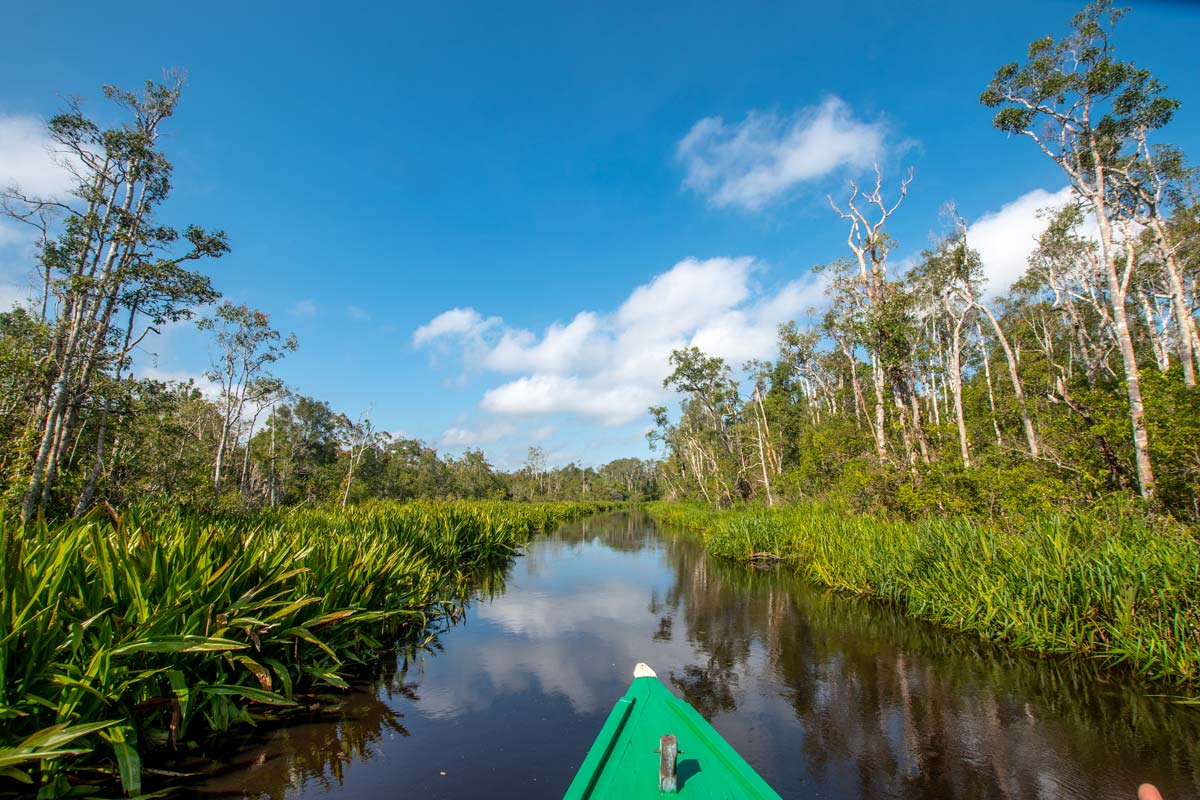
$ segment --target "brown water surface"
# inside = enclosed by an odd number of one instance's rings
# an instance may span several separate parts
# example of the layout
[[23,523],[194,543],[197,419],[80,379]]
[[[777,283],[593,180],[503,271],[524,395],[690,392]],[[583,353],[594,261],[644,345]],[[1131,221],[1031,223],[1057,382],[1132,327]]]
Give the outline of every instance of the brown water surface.
[[569,524],[530,545],[527,555],[487,580],[463,622],[442,636],[433,653],[401,659],[371,688],[344,696],[320,714],[231,747],[237,754],[195,790],[208,796],[282,798],[560,798],[637,661],[647,661],[672,690],[692,703],[785,798],[956,798],[1131,799],[1139,782],[1156,781],[1167,800],[1200,797],[1200,713],[1073,664],[1018,655],[906,619],[893,610],[813,588],[781,570],[763,571],[711,559],[689,538],[663,535],[645,515],[630,511]]

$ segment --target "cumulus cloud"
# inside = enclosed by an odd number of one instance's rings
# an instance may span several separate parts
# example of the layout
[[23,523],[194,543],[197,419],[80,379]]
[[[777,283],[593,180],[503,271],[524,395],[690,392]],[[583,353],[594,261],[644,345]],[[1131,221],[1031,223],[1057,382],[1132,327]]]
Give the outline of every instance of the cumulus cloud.
[[500,339],[487,353],[485,365],[494,371],[516,373],[529,371],[562,372],[578,367],[603,356],[601,345],[596,336],[600,326],[599,318],[592,312],[580,312],[568,325],[552,324],[540,338],[525,330],[505,330]]
[[661,382],[669,370],[668,358],[672,350],[694,344],[739,366],[744,359],[770,356],[774,349],[776,326],[799,315],[818,300],[822,286],[814,280],[792,282],[766,293],[751,280],[762,271],[751,258],[716,258],[705,260],[685,259],[637,288],[611,312],[579,311],[568,324],[554,323],[540,333],[507,325],[499,317],[486,317],[471,308],[456,308],[439,315],[413,333],[416,346],[455,347],[468,367],[515,377],[484,392],[479,408],[499,418],[542,418],[565,414],[609,427],[631,423],[645,415],[647,407],[667,398]]
[[490,444],[516,435],[518,431],[513,425],[505,423],[487,423],[474,428],[454,427],[448,429],[442,433],[437,442],[438,446],[450,449],[476,447],[486,444]]
[[[45,123],[33,115],[0,115],[0,189],[18,189],[30,197],[65,198],[73,185],[72,175],[52,154],[52,142],[47,134]],[[7,311],[14,305],[24,304],[34,292],[28,272],[34,260],[37,232],[33,227],[9,220],[0,220],[0,311]]]
[[36,117],[27,115],[0,115],[0,188],[18,188],[27,195],[43,197],[62,197],[68,193],[73,184],[72,174],[60,164],[51,152],[52,142],[47,133],[45,123]]
[[886,126],[880,121],[868,122],[857,117],[846,101],[830,96],[821,103],[784,116],[771,112],[751,111],[741,123],[727,124],[721,117],[707,117],[697,122],[677,145],[676,155],[685,172],[684,185],[706,196],[717,207],[737,206],[754,211],[773,201],[787,198],[799,185],[817,181],[844,169],[861,170],[884,155]]
[[502,415],[537,416],[566,412],[611,425],[619,425],[630,421],[645,413],[658,393],[651,387],[626,384],[605,386],[594,380],[572,376],[545,374],[536,374],[522,377],[486,392],[480,404],[484,410]]
[[473,309],[456,307],[440,314],[424,325],[417,328],[413,335],[413,344],[419,347],[430,343],[443,337],[453,337],[477,341],[486,332],[501,323],[500,318],[495,317],[485,318]]
[[720,311],[738,305],[750,295],[748,279],[753,259],[743,258],[715,258],[702,261],[690,258],[678,263],[670,270],[655,277],[650,283],[637,287],[617,311],[617,323],[634,334],[654,338],[676,335],[698,326]]
[[979,252],[987,282],[984,295],[994,297],[1004,294],[1026,271],[1028,258],[1036,247],[1037,239],[1045,229],[1047,221],[1039,216],[1039,210],[1050,208],[1062,208],[1072,199],[1069,186],[1052,193],[1043,189],[1035,189],[1004,205],[997,211],[986,213],[969,225],[967,235],[971,246]]

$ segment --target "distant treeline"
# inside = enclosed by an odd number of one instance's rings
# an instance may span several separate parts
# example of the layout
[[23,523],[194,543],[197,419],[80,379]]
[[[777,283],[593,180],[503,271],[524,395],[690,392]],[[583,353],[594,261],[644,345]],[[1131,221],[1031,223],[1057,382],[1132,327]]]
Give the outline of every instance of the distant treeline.
[[928,513],[1010,514],[1051,510],[1120,492],[1141,498],[1149,507],[1195,521],[1200,518],[1200,343],[1196,319],[1200,303],[1200,216],[1195,171],[1177,148],[1154,141],[1180,105],[1148,71],[1116,58],[1112,29],[1122,13],[1103,0],[1078,13],[1068,36],[1035,40],[1024,63],[1001,66],[980,100],[995,111],[995,127],[1056,162],[1073,198],[1065,208],[1049,209],[1027,272],[1007,293],[990,300],[968,226],[949,203],[945,209],[942,238],[905,269],[891,258],[898,248],[887,228],[906,196],[912,174],[889,192],[882,177],[831,202],[848,235],[848,257],[817,267],[827,278],[828,311],[813,325],[782,325],[775,360],[747,364],[749,384],[735,380],[730,365],[693,347],[674,352],[667,384],[684,395],[682,418],[674,422],[663,407],[651,409],[658,425],[650,438],[667,452],[663,477],[666,496],[699,498],[721,507],[754,498],[771,505],[819,497],[844,498],[859,509],[916,516]]
[[[98,371],[90,389],[75,399],[81,406],[70,445],[54,468],[54,480],[42,506],[51,517],[79,515],[98,502],[120,507],[135,502],[160,502],[197,509],[353,504],[369,499],[643,500],[658,497],[657,463],[633,458],[618,459],[599,467],[547,467],[541,448],[530,448],[524,467],[508,472],[495,468],[480,449],[468,449],[459,456],[445,455],[420,440],[377,432],[368,418],[352,419],[322,401],[289,392],[269,377],[269,392],[260,395],[254,386],[241,392],[236,385],[215,397],[190,382],[164,382]],[[0,315],[0,359],[7,364],[24,359],[29,371],[2,370],[11,401],[0,409],[1,463],[9,480],[8,507],[18,507],[28,486],[29,444],[46,384],[41,359],[26,356],[35,340],[53,328],[20,309]]]

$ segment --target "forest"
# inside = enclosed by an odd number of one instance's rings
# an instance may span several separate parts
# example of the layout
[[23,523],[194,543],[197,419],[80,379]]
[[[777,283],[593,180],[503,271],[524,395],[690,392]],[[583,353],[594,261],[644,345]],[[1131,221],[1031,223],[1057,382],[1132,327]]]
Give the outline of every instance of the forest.
[[[231,248],[223,231],[162,225],[155,214],[170,195],[172,169],[159,138],[181,98],[182,82],[148,83],[140,93],[107,86],[104,95],[126,115],[121,126],[102,130],[76,102],[48,122],[56,149],[77,180],[71,201],[30,196],[12,186],[3,195],[4,214],[37,230],[38,301],[0,314],[0,456],[5,506],[21,517],[80,515],[99,502],[120,508],[133,496],[197,508],[346,504],[371,498],[612,499],[697,498],[721,507],[754,500],[773,505],[821,497],[844,497],[857,508],[915,517],[927,513],[1003,514],[1066,507],[1120,494],[1187,521],[1200,518],[1200,397],[1197,391],[1200,231],[1195,168],[1163,137],[1179,104],[1147,69],[1120,60],[1111,34],[1121,15],[1102,2],[1082,12],[1069,36],[1034,41],[1025,63],[1001,67],[979,99],[996,113],[997,147],[1038,148],[1058,166],[1074,201],[1043,212],[1045,227],[1025,274],[1013,287],[987,287],[964,220],[950,201],[930,227],[941,232],[919,258],[893,263],[900,244],[888,234],[914,178],[885,176],[830,197],[830,223],[846,230],[846,256],[814,267],[826,284],[827,306],[816,319],[780,326],[776,358],[733,365],[691,347],[674,352],[665,384],[680,393],[682,415],[653,407],[650,440],[664,460],[622,459],[607,465],[549,467],[536,446],[520,471],[500,473],[480,449],[443,457],[426,443],[376,430],[368,413],[353,417],[282,383],[272,369],[300,344],[259,311],[221,298],[206,270]],[[133,356],[165,326],[191,322],[210,338],[207,386],[139,378]]]
[[1148,70],[1119,58],[1112,32],[1123,13],[1096,2],[1076,17],[1069,35],[1033,41],[1026,60],[999,68],[979,99],[993,110],[998,146],[1038,149],[1058,167],[1072,202],[1042,211],[1043,230],[1021,280],[990,295],[966,222],[950,201],[930,227],[940,233],[918,259],[897,263],[888,224],[902,209],[914,175],[889,180],[877,166],[875,180],[830,198],[830,222],[846,230],[846,256],[814,268],[825,277],[827,308],[815,321],[780,326],[776,358],[733,366],[694,347],[674,351],[666,383],[682,396],[682,417],[674,421],[665,406],[651,409],[656,425],[649,438],[666,458],[661,475],[666,497],[699,499],[722,508],[750,501],[772,506],[816,499],[841,499],[859,510],[914,518],[929,514],[965,514],[989,519],[1084,506],[1120,496],[1181,520],[1200,521],[1200,346],[1196,318],[1200,303],[1200,221],[1195,168],[1164,138],[1179,103]]
[[899,245],[887,232],[913,181],[911,173],[889,185],[878,168],[874,181],[830,199],[831,217],[846,230],[847,256],[815,268],[826,277],[827,310],[811,325],[781,325],[776,359],[733,366],[694,347],[674,350],[665,384],[682,396],[682,416],[674,422],[666,407],[652,408],[651,444],[666,456],[660,470],[663,498],[691,502],[650,504],[656,519],[694,531],[717,557],[762,563],[780,561],[819,585],[886,602],[940,626],[1042,654],[1069,654],[1191,690],[1200,678],[1197,596],[1200,556],[1195,524],[1200,520],[1200,347],[1196,318],[1200,303],[1200,205],[1195,172],[1181,151],[1158,138],[1180,105],[1149,71],[1118,58],[1112,33],[1123,13],[1100,1],[1078,13],[1067,36],[1034,40],[1024,62],[1001,66],[979,97],[1013,145],[1037,148],[1055,163],[1071,190],[1071,203],[1042,212],[1044,227],[1024,275],[1005,292],[989,296],[967,224],[951,202],[944,205],[935,242],[910,264],[889,262]]
[[[40,198],[9,186],[0,195],[2,214],[37,231],[37,302],[0,312],[0,472],[4,477],[2,507],[28,522],[39,515],[80,517],[99,503],[118,509],[134,500],[202,510],[352,503],[368,499],[643,499],[657,496],[656,465],[648,460],[627,457],[599,467],[570,464],[549,469],[542,448],[531,447],[524,467],[511,473],[496,470],[479,448],[444,458],[426,443],[376,430],[368,413],[353,418],[284,384],[271,370],[300,345],[295,336],[278,331],[264,312],[223,299],[206,270],[231,248],[224,232],[190,225],[181,230],[162,224],[155,215],[170,194],[172,169],[159,137],[181,99],[182,78],[147,83],[140,93],[107,85],[103,95],[125,115],[120,126],[101,129],[76,100],[48,123],[56,154],[76,180],[70,200]],[[133,362],[139,347],[168,326],[191,323],[208,336],[210,357],[203,388],[194,381],[161,381],[139,376]]]
[[[655,464],[632,457],[598,467],[570,465],[548,469],[542,449],[531,446],[525,467],[509,474],[495,469],[481,450],[468,449],[458,457],[442,457],[426,443],[376,430],[368,413],[352,418],[283,384],[271,369],[300,343],[275,329],[266,313],[221,299],[203,267],[229,250],[225,234],[190,225],[182,232],[158,222],[154,213],[170,192],[171,165],[159,146],[160,129],[180,102],[181,82],[147,85],[140,94],[106,86],[104,95],[126,113],[122,126],[103,130],[76,105],[49,121],[53,142],[78,179],[72,202],[34,198],[13,187],[3,194],[3,211],[10,218],[37,228],[40,302],[0,313],[0,465],[4,478],[3,506],[27,521],[39,515],[80,517],[98,503],[120,508],[135,499],[203,510],[353,503],[367,499],[639,499],[657,496]],[[191,323],[210,338],[207,392],[192,381],[161,381],[139,376],[132,363],[138,347],[168,325]]]
[[[673,350],[662,384],[678,402],[649,408],[649,457],[555,466],[537,445],[517,470],[499,469],[479,447],[451,455],[422,440],[380,430],[371,414],[339,410],[279,377],[285,359],[303,344],[262,311],[223,297],[210,273],[235,244],[220,228],[165,224],[173,177],[166,133],[185,92],[177,74],[132,90],[106,85],[103,114],[72,100],[47,123],[56,157],[73,179],[65,199],[0,187],[0,213],[37,235],[29,270],[38,284],[30,302],[0,311],[0,721],[0,787],[35,785],[40,797],[69,796],[84,784],[142,794],[144,772],[239,726],[276,719],[376,668],[382,654],[426,646],[463,615],[481,568],[506,563],[537,533],[619,504],[643,503],[662,524],[698,535],[713,557],[765,565],[779,562],[820,586],[882,602],[938,626],[1036,653],[1076,656],[1190,694],[1200,685],[1198,601],[1200,497],[1200,175],[1169,137],[1180,103],[1149,69],[1121,58],[1116,42],[1123,11],[1098,0],[1076,15],[1066,35],[1033,40],[1023,60],[1000,66],[977,99],[992,112],[997,147],[1024,148],[1051,160],[1071,200],[1041,212],[1042,229],[1024,275],[1012,287],[988,287],[968,221],[948,197],[918,258],[889,232],[918,177],[876,164],[873,176],[829,197],[828,223],[845,234],[845,254],[813,268],[825,286],[823,308],[779,327],[775,356],[736,365],[692,345]],[[195,326],[209,348],[202,382],[149,378],[143,355],[170,326]]]

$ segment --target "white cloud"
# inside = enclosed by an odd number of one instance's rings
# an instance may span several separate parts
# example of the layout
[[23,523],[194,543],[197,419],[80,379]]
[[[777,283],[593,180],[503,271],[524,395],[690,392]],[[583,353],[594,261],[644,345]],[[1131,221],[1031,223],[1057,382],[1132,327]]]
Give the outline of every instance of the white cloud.
[[566,372],[602,357],[602,345],[596,338],[600,323],[598,317],[593,312],[579,312],[568,326],[553,323],[539,340],[531,331],[506,329],[500,339],[487,353],[485,366],[496,371],[515,373],[531,371]]
[[656,338],[680,334],[696,327],[721,311],[739,304],[750,295],[748,281],[753,259],[743,258],[715,258],[702,261],[690,258],[678,263],[670,270],[655,277],[650,283],[637,287],[617,311],[617,323],[638,336]]
[[736,369],[745,359],[770,356],[774,352],[776,326],[802,313],[820,295],[821,285],[817,280],[791,282],[773,292],[765,292],[750,279],[761,270],[751,258],[715,258],[706,260],[686,259],[638,287],[613,312],[579,311],[568,324],[554,323],[540,333],[505,325],[499,317],[485,317],[472,308],[456,308],[442,314],[417,330],[413,338],[416,346],[456,347],[466,366],[516,377],[486,391],[480,401],[481,409],[499,418],[541,418],[566,415],[607,426],[624,425],[644,417],[647,407],[666,399],[670,393],[662,387],[671,351],[692,344],[727,359]]
[[1069,186],[1055,192],[1035,189],[1002,206],[998,211],[986,213],[969,225],[967,234],[970,245],[979,252],[987,282],[984,293],[988,298],[1004,294],[1026,271],[1028,258],[1036,247],[1036,240],[1046,228],[1047,222],[1037,213],[1044,208],[1062,208],[1072,199]]
[[302,299],[290,307],[288,312],[291,316],[305,318],[309,318],[315,316],[318,312],[318,306],[312,299]]
[[462,448],[475,447],[485,444],[490,444],[511,437],[519,431],[512,425],[505,423],[491,423],[472,428],[452,427],[443,432],[437,442],[437,446],[445,448]]
[[547,374],[536,374],[522,377],[486,392],[480,404],[483,409],[495,414],[521,416],[540,416],[559,413],[569,413],[608,425],[620,425],[631,421],[646,413],[647,407],[652,404],[658,393],[651,387],[626,384],[605,385],[600,381],[577,377]]
[[7,312],[18,306],[24,306],[31,301],[32,290],[27,286],[4,283],[0,283],[0,313]]
[[776,348],[778,325],[794,319],[813,307],[824,302],[825,279],[818,279],[805,282],[794,281],[784,286],[777,294],[762,299],[748,307],[730,310],[701,326],[691,338],[691,344],[710,354],[721,356],[733,365],[739,365],[748,360],[772,354]]
[[371,317],[368,311],[356,305],[349,305],[346,309],[347,314],[351,320],[360,322],[369,321]]
[[52,142],[47,133],[45,123],[36,117],[27,115],[0,115],[0,188],[18,188],[27,195],[43,197],[62,197],[68,193],[74,182],[71,173],[61,165],[51,153]]
[[718,116],[699,120],[677,145],[677,159],[685,169],[685,186],[702,194],[718,207],[737,206],[754,211],[773,201],[786,198],[797,186],[823,179],[843,169],[859,170],[869,166],[884,155],[886,126],[882,123],[859,120],[846,102],[832,95],[816,106],[805,108],[785,117],[771,112],[750,111],[742,122],[732,126]]
[[[70,171],[60,164],[51,153],[52,141],[47,134],[45,123],[33,115],[0,115],[0,191],[15,188],[29,196],[44,198],[63,198],[68,194],[74,182]],[[36,259],[35,247],[38,233],[34,227],[11,220],[0,220],[0,310],[7,311],[15,304],[23,304],[34,292],[34,282],[29,272]]]
[[413,334],[413,344],[419,347],[430,343],[440,338],[449,336],[472,340],[478,340],[487,331],[499,324],[501,320],[496,317],[484,318],[472,308],[461,308],[457,307],[440,314],[426,324],[419,327]]

